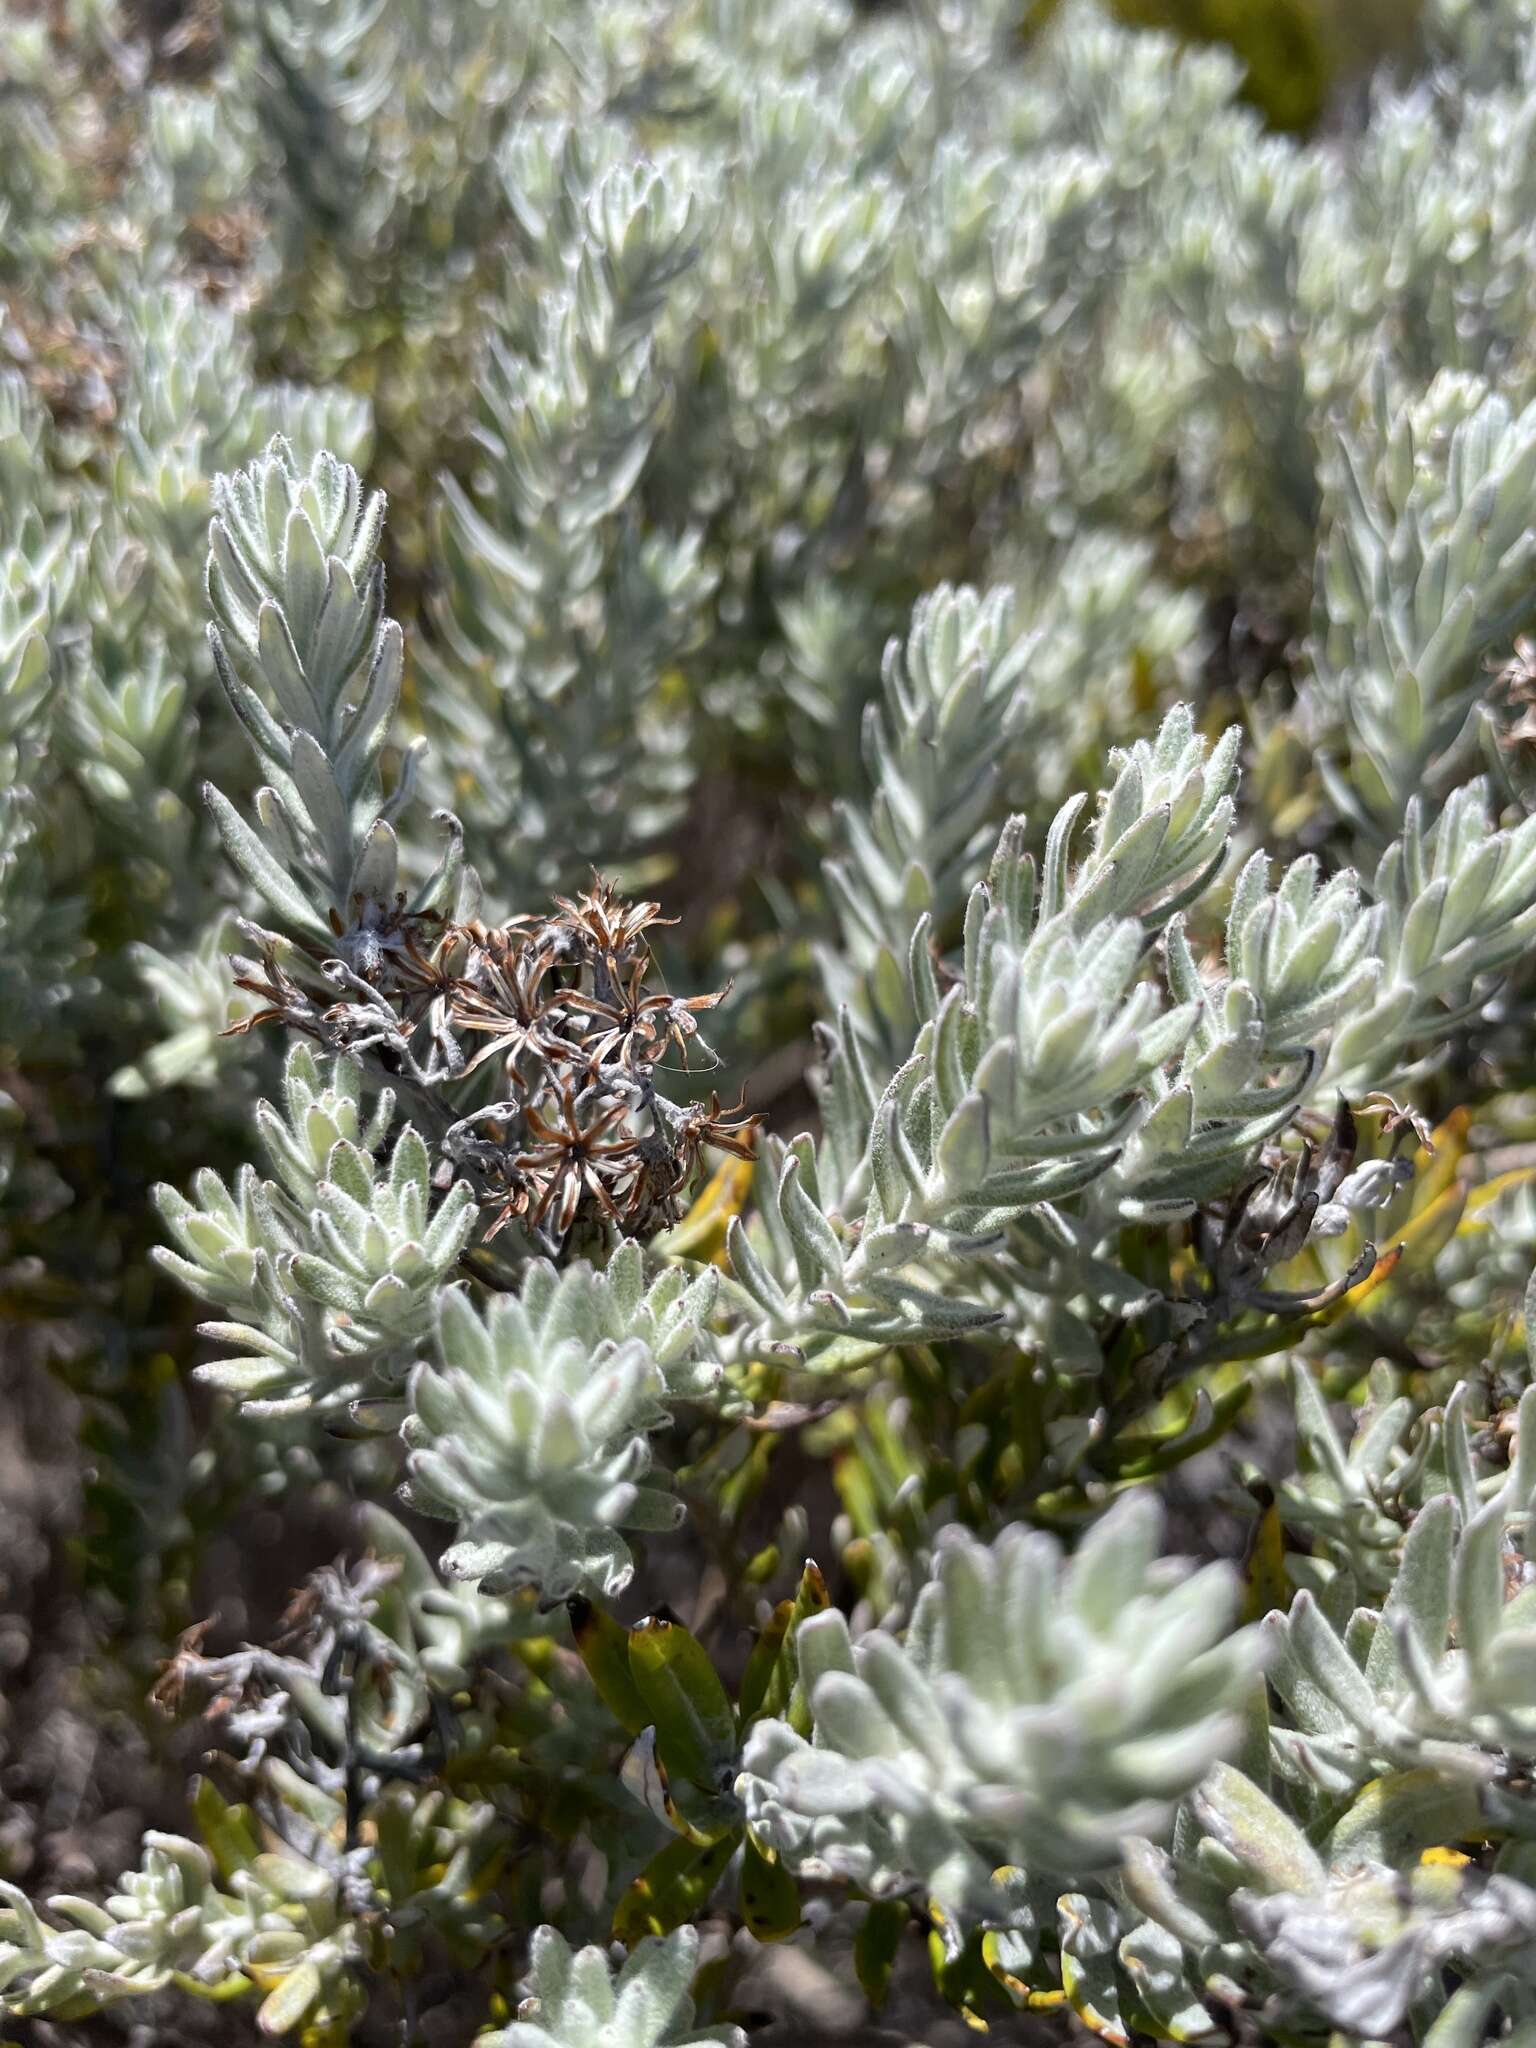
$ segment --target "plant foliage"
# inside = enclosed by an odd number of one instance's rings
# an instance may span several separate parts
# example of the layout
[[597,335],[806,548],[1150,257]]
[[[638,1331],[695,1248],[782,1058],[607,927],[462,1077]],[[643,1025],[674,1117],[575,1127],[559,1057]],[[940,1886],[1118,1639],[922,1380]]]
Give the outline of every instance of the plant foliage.
[[[897,2038],[944,2040],[942,2007],[1005,2037],[1460,2048],[1536,2035],[1536,1071],[1530,955],[1536,934],[1536,16],[1527,0],[1432,0],[1305,133],[1345,45],[1314,8],[1237,10],[1232,49],[1182,44],[1088,3],[852,6],[846,0],[169,6],[66,0],[7,22],[0,164],[0,1293],[19,1397],[0,1429],[1,1670],[0,2012],[54,2044],[122,2008],[158,2039],[665,2048],[848,2033],[852,1978]],[[1290,21],[1307,62],[1285,92],[1263,52]]]

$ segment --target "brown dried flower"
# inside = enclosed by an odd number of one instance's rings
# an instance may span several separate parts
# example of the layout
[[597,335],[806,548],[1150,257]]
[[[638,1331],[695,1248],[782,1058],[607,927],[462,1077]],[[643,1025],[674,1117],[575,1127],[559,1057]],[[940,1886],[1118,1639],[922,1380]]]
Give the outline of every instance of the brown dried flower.
[[317,965],[338,1000],[317,1000],[303,981],[303,954],[280,963],[268,944],[260,961],[237,960],[237,984],[260,998],[262,1007],[235,1030],[273,1019],[337,1049],[373,1050],[387,1069],[435,1091],[469,1081],[481,1069],[500,1068],[500,1094],[452,1122],[443,1141],[446,1169],[468,1175],[492,1215],[488,1238],[515,1221],[545,1251],[559,1249],[576,1229],[646,1235],[676,1220],[679,1201],[707,1146],[752,1158],[758,1118],[722,1111],[717,1094],[704,1103],[674,1104],[657,1087],[658,1071],[686,1071],[693,1055],[715,1058],[700,1034],[699,1018],[721,1003],[725,990],[680,998],[659,987],[647,933],[664,921],[656,901],[629,902],[596,875],[589,890],[556,900],[552,915],[518,915],[499,925],[453,923],[391,903],[355,899],[348,921],[332,912],[336,952]]

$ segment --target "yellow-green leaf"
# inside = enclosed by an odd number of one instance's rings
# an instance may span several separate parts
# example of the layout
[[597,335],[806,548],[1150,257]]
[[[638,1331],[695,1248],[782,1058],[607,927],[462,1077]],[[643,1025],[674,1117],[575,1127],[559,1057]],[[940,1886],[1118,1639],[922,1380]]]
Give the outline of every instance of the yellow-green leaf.
[[1396,1869],[1428,1849],[1477,1837],[1484,1831],[1476,1788],[1431,1769],[1415,1769],[1375,1779],[1364,1786],[1335,1827],[1329,1841],[1328,1860],[1335,1869],[1354,1863],[1377,1862]]
[[1256,1622],[1272,1611],[1286,1612],[1290,1603],[1291,1589],[1285,1562],[1283,1527],[1276,1502],[1271,1496],[1263,1507],[1251,1537],[1244,1566],[1244,1621]]
[[621,1896],[611,1925],[614,1937],[630,1948],[646,1936],[666,1934],[700,1915],[735,1850],[740,1834],[730,1834],[713,1843],[701,1845],[682,1837],[668,1842],[649,1862]]
[[288,2032],[303,2020],[320,1998],[322,1986],[319,1970],[313,1962],[304,1961],[291,1970],[265,1999],[257,2015],[258,2024],[264,2033],[278,2035]]
[[810,1730],[809,1715],[799,1698],[796,1640],[800,1625],[808,1616],[825,1610],[831,1603],[824,1578],[815,1560],[807,1560],[788,1615],[780,1651],[769,1672],[757,1714],[764,1718],[787,1717],[800,1733],[809,1736]]
[[200,1777],[195,1784],[192,1797],[192,1809],[200,1837],[212,1857],[220,1878],[227,1883],[252,1864],[262,1850],[248,1808],[224,1801],[210,1780]]
[[787,1599],[778,1603],[754,1644],[746,1663],[738,1694],[738,1713],[742,1727],[747,1727],[761,1712],[766,1691],[784,1642],[794,1604]]

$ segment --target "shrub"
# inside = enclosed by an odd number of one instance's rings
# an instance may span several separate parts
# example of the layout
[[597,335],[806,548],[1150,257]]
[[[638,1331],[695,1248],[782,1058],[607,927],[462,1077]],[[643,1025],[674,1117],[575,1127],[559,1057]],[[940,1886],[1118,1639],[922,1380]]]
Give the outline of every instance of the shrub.
[[[1536,17],[1525,0],[1427,4],[1416,44],[1305,138],[1266,132],[1230,53],[1129,29],[1089,6],[591,5],[247,5],[183,14],[72,0],[11,24],[0,185],[0,1223],[19,1400],[1,1468],[24,1472],[50,1385],[86,1434],[51,1508],[16,1482],[9,1820],[0,1829],[0,2009],[58,2041],[140,2010],[168,2041],[253,2023],[306,2042],[737,2043],[792,1995],[773,1945],[841,1969],[914,2040],[945,2004],[977,2026],[1191,2042],[1524,2041],[1535,2026],[1536,1330],[1531,947],[1536,935],[1536,242],[1531,233]],[[126,1875],[49,1834],[43,1700],[92,1746],[110,1729],[147,1827]],[[49,1578],[36,1529],[69,1537]]]

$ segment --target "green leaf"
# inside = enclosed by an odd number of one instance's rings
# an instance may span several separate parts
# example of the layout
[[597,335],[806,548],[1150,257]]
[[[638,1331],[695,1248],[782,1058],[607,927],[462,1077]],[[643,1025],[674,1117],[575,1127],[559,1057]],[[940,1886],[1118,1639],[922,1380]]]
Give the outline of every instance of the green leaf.
[[769,1676],[760,1711],[763,1718],[786,1716],[799,1732],[808,1736],[810,1732],[810,1716],[803,1700],[799,1697],[797,1636],[801,1624],[812,1615],[829,1609],[830,1601],[824,1578],[815,1560],[807,1559],[790,1610],[781,1652]]
[[290,772],[314,830],[334,887],[343,888],[351,860],[352,825],[329,762],[319,742],[307,731],[299,728],[292,736]]
[[1122,1482],[1140,1481],[1171,1470],[1215,1444],[1231,1430],[1246,1407],[1253,1391],[1251,1381],[1243,1380],[1210,1402],[1197,1402],[1190,1418],[1160,1439],[1124,1437],[1114,1441],[1094,1461],[1107,1474]]
[[1193,1993],[1185,1977],[1183,1951],[1178,1939],[1155,1922],[1145,1921],[1119,1942],[1119,1963],[1142,2009],[1137,2026],[1179,2043],[1195,2043],[1223,2040],[1223,2031],[1205,2005]]
[[1496,1975],[1490,1975],[1482,1981],[1464,1984],[1456,1991],[1423,2037],[1422,2048],[1482,2048],[1489,2038],[1486,2024],[1498,2004],[1504,1980]]
[[1398,1870],[1416,1861],[1423,1850],[1468,1839],[1481,1831],[1480,1803],[1475,1785],[1426,1767],[1375,1779],[1364,1786],[1333,1830],[1328,1847],[1329,1862],[1335,1871],[1373,1862]]
[[1454,1579],[1456,1612],[1462,1646],[1473,1665],[1487,1659],[1498,1633],[1504,1600],[1501,1548],[1507,1509],[1501,1497],[1494,1497],[1472,1519],[1464,1531],[1456,1558]]
[[859,1983],[871,2005],[879,2010],[887,1996],[901,1937],[911,1922],[911,1914],[907,1904],[898,1900],[881,1900],[871,1904],[857,1932],[854,1949],[855,1968]]
[[990,1110],[985,1097],[972,1089],[963,1099],[944,1127],[938,1143],[938,1163],[947,1193],[956,1196],[980,1187],[986,1178],[991,1154],[989,1132]]
[[398,842],[392,826],[381,816],[370,824],[357,849],[346,884],[348,909],[356,899],[368,903],[388,905],[395,895],[398,872]]
[[705,1650],[681,1623],[653,1616],[631,1632],[629,1640],[630,1671],[645,1708],[647,1722],[655,1725],[658,1751],[668,1774],[716,1791],[735,1764],[736,1726],[730,1702]]
[[982,1955],[988,1969],[1016,2007],[1040,2009],[1041,2005],[1059,2005],[1065,2002],[1065,1994],[1053,1990],[1040,1994],[1033,1989],[1030,1980],[1038,1973],[1041,1961],[1037,1928],[1027,1934],[1018,1928],[990,1928],[982,1935]]
[[982,1930],[974,1930],[959,1948],[952,1951],[943,1933],[936,1929],[929,1936],[929,1954],[934,1984],[941,1997],[964,2017],[969,2024],[981,2030],[989,2024],[986,2015],[1011,2008],[1012,2003],[984,1959]]
[[273,855],[223,795],[209,783],[204,793],[226,851],[237,869],[275,912],[295,931],[319,939],[329,947],[334,941],[329,929]]
[[195,1781],[192,1796],[192,1810],[200,1838],[212,1857],[220,1878],[226,1885],[239,1873],[249,1868],[262,1849],[247,1807],[225,1801],[209,1779],[200,1778]]
[[290,1270],[299,1287],[314,1299],[331,1308],[353,1316],[360,1314],[364,1308],[364,1291],[360,1285],[328,1261],[309,1253],[294,1254]]
[[786,1599],[777,1604],[749,1653],[738,1692],[737,1713],[742,1731],[766,1712],[763,1704],[768,1686],[775,1672],[793,1610],[793,1602]]
[[651,1715],[630,1668],[630,1632],[600,1607],[581,1596],[573,1596],[566,1604],[576,1648],[601,1699],[628,1735],[636,1736],[651,1722]]
[[1073,2011],[1084,2025],[1117,2048],[1128,2048],[1129,2034],[1122,2018],[1111,1937],[1112,1915],[1106,1904],[1072,1892],[1058,1899],[1061,1944],[1060,1963],[1063,1984]]
[[1428,1501],[1415,1517],[1404,1544],[1401,1562],[1366,1661],[1366,1680],[1376,1692],[1386,1693],[1399,1678],[1401,1662],[1393,1622],[1401,1614],[1412,1630],[1425,1660],[1434,1663],[1445,1649],[1451,1617],[1457,1510],[1450,1494],[1441,1494]]
[[793,1153],[786,1162],[777,1193],[780,1213],[788,1230],[801,1283],[806,1290],[821,1288],[837,1289],[842,1284],[844,1264],[841,1247],[832,1228],[803,1184],[804,1161]]
[[317,744],[327,729],[324,714],[311,689],[283,608],[270,598],[261,604],[257,622],[258,658],[263,676],[287,725],[307,731]]
[[1326,1883],[1325,1867],[1302,1833],[1245,1775],[1225,1763],[1217,1763],[1193,1801],[1197,1816],[1212,1836],[1243,1865],[1254,1883],[1265,1892],[1294,1892],[1308,1897],[1321,1893]]
[[1245,1622],[1257,1622],[1270,1612],[1284,1612],[1289,1604],[1292,1592],[1285,1560],[1283,1527],[1277,1503],[1271,1496],[1263,1506],[1250,1541],[1243,1569],[1244,1600],[1242,1617]]
[[785,1940],[802,1925],[799,1895],[794,1881],[779,1859],[766,1855],[749,1829],[743,1848],[740,1887],[742,1917],[755,1939],[765,1943]]

